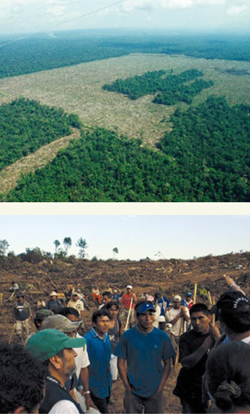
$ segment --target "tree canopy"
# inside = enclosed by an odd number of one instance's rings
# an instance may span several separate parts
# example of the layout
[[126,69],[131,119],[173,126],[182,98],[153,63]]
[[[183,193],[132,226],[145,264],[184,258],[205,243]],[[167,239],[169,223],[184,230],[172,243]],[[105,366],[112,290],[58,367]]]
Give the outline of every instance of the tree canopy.
[[50,202],[204,202],[250,202],[250,106],[244,105],[229,106],[224,98],[211,97],[197,107],[191,107],[184,113],[178,108],[172,117],[173,130],[162,138],[158,144],[158,152],[143,147],[141,140],[118,137],[116,132],[100,128],[83,132],[80,140],[71,142],[68,148],[59,152],[56,158],[44,168],[22,178],[14,190],[1,197],[1,201]]
[[140,76],[130,77],[124,80],[118,79],[111,84],[104,84],[102,88],[111,92],[116,92],[124,94],[133,100],[137,99],[145,95],[155,95],[153,102],[158,104],[173,105],[181,101],[191,104],[194,97],[204,89],[212,86],[214,81],[206,81],[202,79],[196,79],[203,76],[203,72],[199,71],[196,69],[191,69],[185,71],[178,75],[173,75],[173,70],[168,71],[172,74],[166,76],[167,72],[162,70],[158,71],[148,72]]
[[36,101],[23,98],[19,98],[8,104],[4,104],[0,106],[0,170],[16,161],[22,157],[34,152],[44,145],[49,143],[63,136],[70,135],[72,132],[70,127],[80,128],[80,124],[77,116],[73,114],[67,115],[63,109],[42,105]]

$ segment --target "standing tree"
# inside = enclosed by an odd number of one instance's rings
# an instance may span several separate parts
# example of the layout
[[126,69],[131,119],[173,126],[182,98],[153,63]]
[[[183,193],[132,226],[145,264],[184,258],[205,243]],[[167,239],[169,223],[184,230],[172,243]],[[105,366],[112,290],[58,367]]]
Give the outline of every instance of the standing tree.
[[82,238],[79,238],[76,244],[76,245],[79,249],[79,253],[78,255],[80,259],[86,258],[85,257],[85,249],[88,247],[87,244],[86,240],[81,237]]
[[9,247],[9,242],[8,244],[7,240],[3,239],[5,240],[0,240],[0,255],[3,256],[5,255]]
[[55,246],[55,250],[57,254],[58,248],[59,247],[61,243],[60,244],[59,240],[56,240],[53,242]]
[[114,259],[115,259],[117,254],[119,253],[118,249],[116,246],[114,249],[113,247]]
[[65,237],[63,241],[63,244],[65,248],[66,256],[68,253],[68,251],[72,244],[72,241],[70,237]]

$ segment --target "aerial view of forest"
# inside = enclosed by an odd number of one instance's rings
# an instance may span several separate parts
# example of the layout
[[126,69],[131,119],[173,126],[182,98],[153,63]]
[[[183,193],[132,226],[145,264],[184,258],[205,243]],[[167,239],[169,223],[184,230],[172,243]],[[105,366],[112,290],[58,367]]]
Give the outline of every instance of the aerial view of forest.
[[[16,185],[5,189],[0,195],[0,201],[44,202],[250,202],[250,91],[249,87],[250,67],[250,43],[248,37],[181,36],[174,38],[151,36],[94,36],[90,34],[59,32],[55,39],[40,36],[14,43],[2,48],[0,59],[0,164],[0,180],[8,176],[8,168],[16,162],[25,162],[42,147],[71,134],[74,127],[80,131],[81,139],[72,139],[68,147],[63,149],[45,166],[20,177]],[[0,39],[0,45],[7,41]]]

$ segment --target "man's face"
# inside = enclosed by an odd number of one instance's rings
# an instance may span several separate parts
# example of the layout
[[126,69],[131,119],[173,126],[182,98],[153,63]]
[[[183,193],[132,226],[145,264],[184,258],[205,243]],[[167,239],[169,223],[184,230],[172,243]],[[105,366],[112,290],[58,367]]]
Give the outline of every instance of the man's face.
[[132,290],[133,289],[127,288],[127,294],[130,294]]
[[140,326],[145,330],[151,330],[153,323],[155,314],[156,313],[149,310],[144,313],[141,313],[137,315],[137,318]]
[[79,319],[76,315],[70,314],[68,314],[67,317],[71,322],[76,322],[77,321],[78,323]]
[[73,301],[77,302],[76,301],[78,300],[78,296],[76,295],[73,296]]
[[208,333],[209,329],[209,325],[211,321],[211,316],[209,315],[205,315],[202,311],[198,312],[191,313],[191,323],[193,327],[193,328],[196,332],[201,334],[203,335]]
[[57,297],[58,296],[53,295],[52,297],[51,295],[51,299],[54,301],[56,301]]
[[179,309],[181,306],[181,301],[177,300],[174,300],[173,302],[173,306],[175,309]]
[[100,317],[98,317],[96,322],[93,322],[93,326],[97,333],[101,336],[108,332],[109,326],[109,317],[104,315]]
[[112,301],[112,298],[107,297],[109,296],[104,295],[102,298],[102,300],[105,306],[108,302]]
[[67,376],[73,375],[76,370],[75,359],[75,358],[77,355],[73,348],[65,348],[63,352],[63,357],[61,358],[63,362],[64,372]]
[[117,316],[119,311],[117,307],[114,305],[112,305],[110,309],[109,307],[109,312],[112,319],[115,319]]
[[18,300],[19,303],[23,303],[24,301],[24,297],[19,297]]

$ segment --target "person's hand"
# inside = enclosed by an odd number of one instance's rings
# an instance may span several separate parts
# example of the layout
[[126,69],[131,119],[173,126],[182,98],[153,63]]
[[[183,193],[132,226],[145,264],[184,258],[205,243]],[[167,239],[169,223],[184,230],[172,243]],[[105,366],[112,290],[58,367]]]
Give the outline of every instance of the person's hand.
[[213,324],[210,324],[209,329],[209,333],[214,340],[217,341],[220,337],[220,332],[217,325]]
[[85,400],[86,406],[86,410],[89,411],[90,407],[92,407],[96,409],[97,408],[92,399],[89,393],[87,394],[85,394]]
[[229,287],[233,284],[235,284],[235,282],[230,276],[224,275],[223,276],[226,282]]

